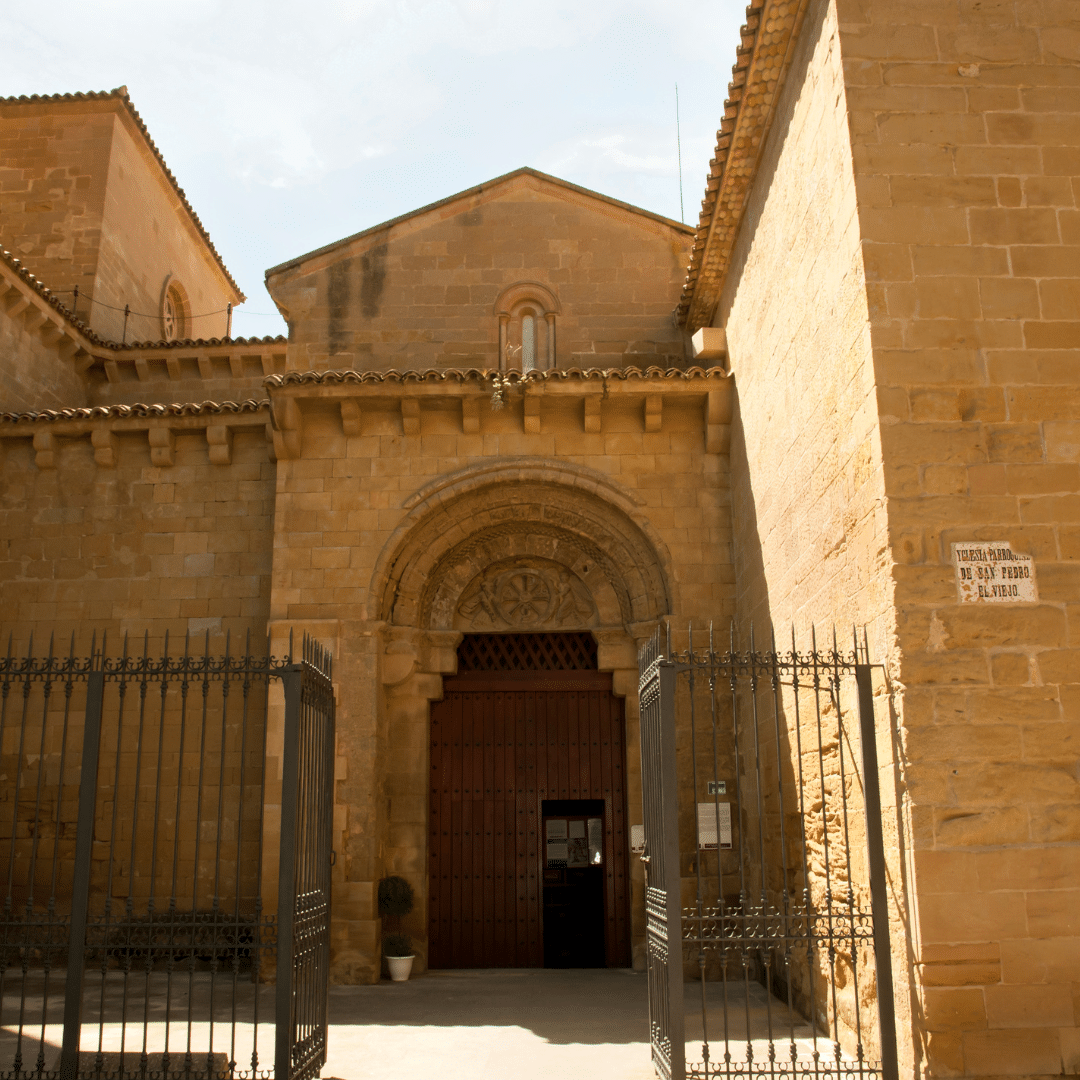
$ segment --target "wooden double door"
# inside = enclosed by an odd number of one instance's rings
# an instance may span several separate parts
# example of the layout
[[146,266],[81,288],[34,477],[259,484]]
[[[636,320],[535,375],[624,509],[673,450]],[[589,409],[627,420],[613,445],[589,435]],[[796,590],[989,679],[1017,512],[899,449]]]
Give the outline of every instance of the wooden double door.
[[[628,831],[626,823],[624,712],[622,701],[611,693],[611,676],[594,671],[482,671],[446,679],[444,700],[432,704],[431,725],[429,864],[429,966],[434,968],[537,967],[548,966],[630,966]],[[575,847],[571,834],[584,834]],[[565,831],[569,845],[557,843]]]

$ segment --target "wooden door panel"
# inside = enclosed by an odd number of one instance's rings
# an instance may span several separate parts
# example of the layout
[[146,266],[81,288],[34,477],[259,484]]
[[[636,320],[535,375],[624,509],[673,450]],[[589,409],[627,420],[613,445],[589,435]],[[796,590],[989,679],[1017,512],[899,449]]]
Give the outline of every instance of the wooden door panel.
[[482,672],[447,680],[444,699],[431,705],[431,742],[429,920],[429,963],[432,968],[543,966],[541,803],[546,799],[604,799],[606,962],[611,966],[629,965],[629,897],[627,883],[622,702],[611,694],[609,677],[593,672],[553,673],[578,677],[561,681],[548,672],[513,672],[502,677]]

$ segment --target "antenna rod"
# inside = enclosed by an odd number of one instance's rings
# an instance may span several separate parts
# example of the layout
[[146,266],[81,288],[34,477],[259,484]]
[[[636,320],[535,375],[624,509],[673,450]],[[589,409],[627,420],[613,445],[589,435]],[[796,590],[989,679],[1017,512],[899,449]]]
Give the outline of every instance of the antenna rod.
[[681,134],[679,110],[678,86],[676,82],[675,87],[676,110],[677,144],[680,205],[680,219],[685,225],[685,215],[683,197],[683,185],[681,151]]

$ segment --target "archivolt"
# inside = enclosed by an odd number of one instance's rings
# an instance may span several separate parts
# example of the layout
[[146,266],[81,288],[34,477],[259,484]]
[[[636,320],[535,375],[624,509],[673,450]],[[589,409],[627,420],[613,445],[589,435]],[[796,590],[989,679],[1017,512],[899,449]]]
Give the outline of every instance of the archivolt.
[[601,485],[593,477],[577,476],[574,465],[530,459],[528,469],[493,463],[456,473],[453,481],[426,492],[427,497],[415,503],[378,557],[369,592],[369,616],[397,624],[428,628],[432,617],[432,601],[448,568],[468,562],[480,571],[489,558],[513,548],[524,553],[539,546],[562,545],[590,555],[615,592],[624,623],[653,620],[672,611],[670,561],[665,547],[629,495],[620,492],[609,478]]

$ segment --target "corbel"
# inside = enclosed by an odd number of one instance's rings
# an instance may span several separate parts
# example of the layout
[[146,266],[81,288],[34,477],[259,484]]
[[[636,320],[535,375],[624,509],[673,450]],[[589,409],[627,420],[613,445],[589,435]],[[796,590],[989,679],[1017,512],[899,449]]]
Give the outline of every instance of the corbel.
[[39,430],[33,434],[33,444],[35,452],[35,462],[38,468],[42,470],[56,469],[56,440],[53,432],[48,430]]
[[359,401],[352,399],[343,399],[340,404],[341,418],[343,434],[347,436],[359,436],[361,432],[361,407]]
[[98,358],[92,353],[77,344],[72,360],[76,371],[80,376],[85,376],[88,371],[94,366]]
[[228,356],[230,371],[232,377],[238,379],[243,377],[243,355],[233,353]]
[[216,425],[208,425],[206,429],[206,436],[209,449],[209,459],[212,464],[219,465],[227,465],[231,463],[233,440],[233,433],[231,428],[223,423]]
[[461,397],[462,413],[462,431],[466,434],[477,434],[480,430],[480,399],[476,397]]
[[209,357],[200,355],[197,360],[200,376],[204,381],[212,379],[213,375],[212,361]]
[[118,363],[114,360],[106,360],[104,365],[107,381],[111,384],[119,383],[120,379]]
[[39,333],[42,341],[46,345],[52,347],[65,336],[64,328],[61,323],[51,317],[46,317]]
[[659,432],[662,427],[662,417],[663,399],[661,394],[649,394],[645,396],[644,417],[644,427],[646,432]]
[[405,435],[420,435],[419,400],[415,398],[402,398],[401,403],[403,430]]
[[274,429],[273,436],[275,453],[278,460],[300,457],[302,433],[302,416],[299,406],[294,398],[289,397],[272,398],[271,413]]
[[139,356],[134,359],[134,365],[137,377],[140,382],[149,380],[150,376],[149,362],[145,357]]
[[175,434],[171,429],[165,426],[153,426],[148,429],[151,463],[156,466],[173,466],[175,462]]
[[268,457],[271,463],[277,463],[278,459],[275,440],[275,431],[272,423],[268,422],[265,426],[265,436],[268,447]]
[[23,324],[25,329],[29,332],[37,331],[47,320],[47,315],[39,308],[35,307],[25,316]]
[[729,387],[724,390],[709,391],[707,395],[706,414],[706,453],[728,454],[730,445],[731,395]]
[[11,302],[6,305],[6,314],[13,320],[17,318],[30,307],[31,302],[29,298],[17,289],[13,291],[15,295]]
[[584,430],[588,433],[599,433],[601,429],[601,397],[597,394],[591,394],[584,397]]
[[168,356],[166,359],[166,365],[169,379],[176,380],[181,378],[181,374],[180,359],[175,356]]
[[69,361],[73,359],[79,352],[81,347],[78,341],[69,333],[65,329],[62,333],[55,347],[56,351],[62,360]]
[[539,434],[541,429],[540,404],[540,397],[536,394],[526,394],[524,400],[524,429],[525,433]]
[[95,427],[91,432],[91,442],[94,449],[94,460],[100,466],[106,468],[115,468],[118,460],[118,439],[115,433],[106,427]]

